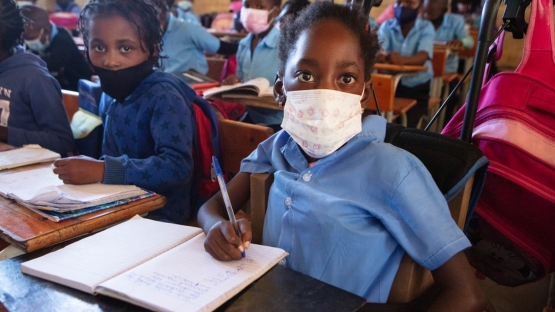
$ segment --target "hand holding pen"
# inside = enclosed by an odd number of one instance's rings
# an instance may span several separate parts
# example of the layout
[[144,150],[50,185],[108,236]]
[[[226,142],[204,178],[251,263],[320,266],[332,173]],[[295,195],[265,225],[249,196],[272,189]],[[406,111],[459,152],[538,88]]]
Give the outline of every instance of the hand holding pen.
[[231,203],[225,182],[224,178],[223,173],[219,165],[217,158],[214,155],[212,158],[214,170],[221,190],[221,194],[224,201],[229,220],[232,226],[235,233],[239,238],[240,243],[237,247],[241,254],[244,259],[246,255],[245,252],[245,248],[243,245],[241,237],[241,231],[239,227],[235,218],[235,213],[232,207]]

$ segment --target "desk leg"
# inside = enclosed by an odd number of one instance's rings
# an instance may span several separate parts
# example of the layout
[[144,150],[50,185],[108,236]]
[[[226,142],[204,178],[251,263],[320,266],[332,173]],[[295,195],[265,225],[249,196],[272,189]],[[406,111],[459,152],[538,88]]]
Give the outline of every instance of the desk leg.
[[1,251],[0,252],[0,261],[15,257],[26,253],[22,250],[18,248],[13,245],[10,245]]

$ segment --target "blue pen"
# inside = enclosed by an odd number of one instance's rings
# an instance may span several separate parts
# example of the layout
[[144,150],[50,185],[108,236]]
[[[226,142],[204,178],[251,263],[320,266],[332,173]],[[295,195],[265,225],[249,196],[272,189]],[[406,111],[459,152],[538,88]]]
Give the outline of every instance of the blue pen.
[[[213,165],[215,172],[221,191],[225,204],[229,219],[235,231],[237,236],[241,239],[240,229],[239,228],[236,221],[234,212],[230,201],[222,171],[219,165],[217,158],[214,155],[212,158]],[[241,244],[238,248],[241,252],[244,259],[246,256],[244,249],[242,245]]]

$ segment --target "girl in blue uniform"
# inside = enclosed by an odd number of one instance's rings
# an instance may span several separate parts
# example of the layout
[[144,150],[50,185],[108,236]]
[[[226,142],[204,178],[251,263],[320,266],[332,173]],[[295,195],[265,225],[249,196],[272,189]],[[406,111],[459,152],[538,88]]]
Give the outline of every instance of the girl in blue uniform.
[[[264,227],[263,244],[284,248],[289,254],[285,261],[288,267],[364,297],[370,302],[386,302],[395,275],[404,252],[431,271],[442,290],[431,310],[445,311],[452,307],[465,311],[480,311],[485,299],[462,250],[471,245],[451,218],[446,202],[424,165],[413,155],[384,142],[386,121],[381,116],[370,116],[361,121],[361,110],[369,101],[372,66],[379,48],[375,32],[370,29],[366,19],[357,8],[351,9],[328,2],[314,2],[292,23],[284,23],[279,43],[280,66],[274,90],[277,101],[284,103],[283,129],[264,142],[242,162],[241,171],[228,185],[232,205],[239,208],[249,197],[250,173],[270,173],[274,175]],[[227,219],[223,200],[219,192],[199,210],[199,223],[207,234],[205,248],[214,258],[227,261],[241,258],[240,247],[247,248],[252,235],[249,221],[239,219],[242,240],[234,234],[233,228]]]

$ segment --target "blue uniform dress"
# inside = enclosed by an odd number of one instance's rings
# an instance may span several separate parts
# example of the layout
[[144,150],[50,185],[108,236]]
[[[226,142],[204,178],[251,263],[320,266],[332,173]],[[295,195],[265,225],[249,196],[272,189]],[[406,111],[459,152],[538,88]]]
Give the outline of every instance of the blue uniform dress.
[[[468,49],[472,48],[474,44],[474,40],[468,33],[465,27],[464,19],[461,15],[446,13],[444,16],[442,24],[435,30],[435,41],[446,42],[456,39],[461,40],[464,48]],[[446,63],[446,73],[456,73],[459,65],[459,59],[457,53],[455,52],[449,54]]]
[[447,204],[428,171],[416,157],[409,153],[384,142],[386,120],[378,116],[370,116],[364,119],[362,131],[337,151],[318,161],[310,168],[298,145],[285,131],[280,131],[260,145],[241,165],[241,172],[273,173],[275,179],[271,188],[264,228],[263,244],[282,248],[290,254],[286,259],[286,266],[366,298],[370,302],[386,302],[394,278],[405,251],[417,262],[429,269],[436,269],[458,252],[471,245],[450,215]]
[[219,39],[209,33],[201,26],[197,24],[186,22],[173,16],[172,14],[168,14],[168,26],[166,31],[163,36],[163,50],[161,54],[169,58],[161,58],[161,70],[165,72],[174,73],[181,73],[193,69],[202,74],[206,74],[208,71],[207,61],[204,52],[211,54],[215,53],[219,49],[220,45]]
[[145,78],[133,92],[121,104],[103,93],[100,105],[100,114],[105,128],[102,149],[105,165],[104,184],[132,184],[164,195],[168,201],[164,207],[148,214],[159,218],[182,224],[195,212],[191,211],[191,197],[193,162],[192,150],[195,125],[195,120],[191,103],[196,94],[191,88],[179,89],[175,87],[183,84],[176,76],[161,72],[155,72]]
[[[251,51],[251,45],[254,34],[249,34],[239,42],[238,50],[236,55],[237,63],[236,76],[243,82],[260,77],[265,77],[273,86],[279,66],[278,53],[278,49],[277,45],[279,37],[279,30],[273,26],[271,30],[256,47],[253,54]],[[283,111],[247,106],[247,110],[252,120],[256,123],[260,123],[268,125],[278,125],[282,123],[283,117]]]

